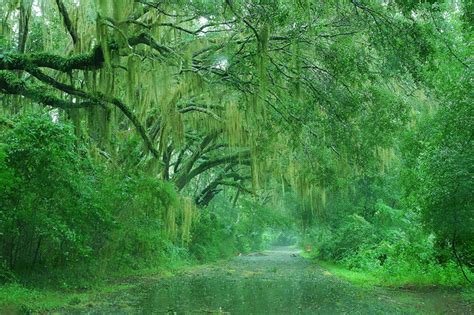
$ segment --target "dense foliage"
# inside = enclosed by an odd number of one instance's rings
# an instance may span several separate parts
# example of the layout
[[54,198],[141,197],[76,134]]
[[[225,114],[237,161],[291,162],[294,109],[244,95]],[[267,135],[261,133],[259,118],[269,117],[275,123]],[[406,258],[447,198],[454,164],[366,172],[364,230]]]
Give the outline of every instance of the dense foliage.
[[419,283],[464,284],[472,280],[473,254],[473,227],[474,211],[472,195],[473,181],[473,134],[474,128],[472,98],[472,76],[469,63],[469,40],[472,36],[472,25],[463,19],[469,15],[447,3],[435,2],[431,4],[405,4],[406,15],[411,15],[411,22],[417,41],[424,43],[421,64],[409,72],[415,80],[416,87],[412,87],[411,111],[408,123],[393,135],[390,155],[382,156],[381,169],[351,175],[343,185],[332,187],[325,217],[317,220],[316,228],[308,233],[308,241],[313,240],[317,245],[316,255],[321,259],[343,262],[348,267],[378,274],[389,284]]
[[0,265],[3,281],[30,279],[34,275],[78,269],[85,275],[166,266],[177,262],[210,260],[259,249],[273,241],[292,242],[296,232],[319,259],[340,262],[350,268],[376,273],[391,283],[403,282],[459,284],[472,277],[474,257],[473,153],[472,58],[472,6],[469,1],[288,1],[238,0],[228,1],[56,0],[3,0],[0,6]]

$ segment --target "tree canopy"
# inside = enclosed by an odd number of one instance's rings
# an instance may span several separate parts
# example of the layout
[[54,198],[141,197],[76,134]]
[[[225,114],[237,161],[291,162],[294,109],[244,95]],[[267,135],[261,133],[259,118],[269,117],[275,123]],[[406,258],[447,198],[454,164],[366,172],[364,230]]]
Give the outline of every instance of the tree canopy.
[[[471,0],[331,0],[325,1],[289,0],[161,1],[139,0],[2,0],[0,7],[0,187],[9,193],[0,198],[5,223],[2,230],[16,229],[15,236],[5,237],[2,257],[8,254],[13,268],[20,247],[29,247],[27,260],[36,264],[46,238],[50,244],[77,244],[69,248],[79,257],[106,247],[110,252],[132,246],[132,238],[146,242],[164,237],[152,233],[165,227],[168,238],[201,250],[197,237],[213,242],[203,225],[221,231],[225,221],[232,227],[240,222],[239,206],[245,218],[261,217],[248,209],[268,205],[282,209],[309,239],[321,241],[320,255],[360,266],[360,256],[371,257],[382,266],[387,255],[415,255],[400,244],[415,236],[442,261],[451,247],[459,266],[473,267],[473,142],[472,70],[473,8]],[[83,213],[89,213],[104,229],[76,225]],[[146,226],[151,236],[137,228],[133,237],[125,234],[127,226]],[[28,226],[23,245],[15,247],[23,226]],[[64,245],[48,245],[58,250],[58,261],[70,259],[60,254]],[[36,222],[29,222],[31,213],[54,213],[38,217]],[[140,251],[151,255],[160,245],[154,245]],[[77,196],[64,205],[61,201],[69,195]],[[19,218],[13,209],[25,209]],[[201,225],[192,226],[200,215]],[[118,243],[107,241],[119,235]],[[216,208],[229,210],[223,215]],[[38,210],[31,207],[41,201]]]

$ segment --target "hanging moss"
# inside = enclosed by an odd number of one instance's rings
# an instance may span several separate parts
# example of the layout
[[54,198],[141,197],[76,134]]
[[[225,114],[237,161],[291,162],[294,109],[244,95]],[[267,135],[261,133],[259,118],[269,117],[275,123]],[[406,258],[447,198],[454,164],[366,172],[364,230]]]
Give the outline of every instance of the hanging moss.
[[168,207],[166,210],[164,218],[165,226],[165,230],[167,235],[169,239],[174,240],[172,241],[176,240],[178,232],[177,230],[176,217],[176,207]]
[[226,121],[225,125],[229,143],[232,146],[238,146],[243,143],[242,139],[243,133],[242,127],[243,123],[243,118],[242,120],[241,114],[237,106],[234,102],[230,102],[226,107],[226,111],[225,118],[226,116]]
[[326,206],[327,201],[327,197],[326,188],[324,188],[324,187],[320,189],[320,194],[321,202],[324,209]]
[[257,190],[260,186],[259,166],[258,163],[257,159],[257,155],[256,153],[252,153],[251,158],[251,166],[252,182],[252,186],[253,190]]
[[395,153],[393,148],[385,148],[378,146],[375,149],[375,157],[378,159],[379,163],[379,169],[381,173],[384,173],[390,168],[394,158],[395,158]]
[[96,21],[96,34],[97,40],[100,44],[101,48],[103,54],[104,64],[107,68],[111,68],[111,53],[109,43],[110,43],[107,25],[103,22],[99,15]]
[[127,100],[129,104],[133,104],[134,102],[135,94],[135,90],[137,83],[137,63],[136,58],[133,54],[127,58],[127,90],[126,88],[127,94]]
[[[128,17],[131,13],[133,8],[134,2],[133,0],[116,0],[112,1],[104,1],[107,2],[111,2],[112,4],[112,15],[115,21],[118,22],[122,21]],[[104,2],[103,0],[100,2]]]
[[103,16],[110,16],[111,14],[111,4],[116,1],[100,0],[96,0],[96,7],[99,14]]
[[182,214],[181,235],[181,239],[183,244],[188,243],[191,239],[191,228],[194,220],[195,214],[195,208],[194,203],[192,199],[188,197],[183,197],[182,200]]
[[295,74],[295,79],[292,83],[292,88],[293,88],[295,92],[295,96],[299,99],[301,96],[301,85],[302,67],[301,56],[300,45],[299,41],[294,40],[291,44],[292,46],[292,65],[293,71]]

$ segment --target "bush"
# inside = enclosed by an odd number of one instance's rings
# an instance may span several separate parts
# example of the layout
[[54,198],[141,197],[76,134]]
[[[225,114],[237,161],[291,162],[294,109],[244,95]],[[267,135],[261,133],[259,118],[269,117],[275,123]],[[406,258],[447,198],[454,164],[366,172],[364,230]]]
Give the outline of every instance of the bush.
[[270,208],[262,206],[252,197],[242,197],[235,206],[224,196],[218,195],[208,207],[200,210],[199,217],[192,230],[192,239],[189,245],[190,251],[198,260],[205,261],[214,260],[235,255],[239,253],[244,253],[261,250],[270,244],[278,235],[271,229],[280,227],[284,229],[288,229],[286,217]]
[[404,212],[394,209],[380,201],[373,206],[375,210],[371,223],[358,215],[349,215],[332,228],[324,227],[312,231],[308,237],[308,241],[315,244],[316,249],[315,254],[319,259],[338,262],[352,270],[367,272],[378,277],[382,283],[389,285],[403,285],[407,284],[424,285],[438,284],[443,285],[459,285],[464,284],[465,280],[455,261],[450,257],[442,261],[438,260],[440,252],[437,246],[437,237],[433,234],[428,234],[422,229],[420,216],[411,211]]
[[317,246],[317,253],[321,259],[330,260],[341,260],[351,255],[356,254],[359,249],[366,244],[373,242],[376,236],[372,225],[362,217],[356,214],[346,216],[341,225],[334,229],[322,228],[315,233],[316,238],[314,241]]
[[235,231],[230,222],[223,217],[213,212],[211,207],[200,210],[199,218],[192,230],[192,239],[189,245],[190,252],[200,261],[213,261],[225,257],[229,257],[235,255],[238,251],[235,241]]
[[2,134],[0,140],[3,152],[0,158],[2,187],[8,187],[0,197],[0,234],[0,254],[12,270],[33,269],[36,264],[58,266],[70,262],[88,259],[96,247],[95,240],[103,237],[110,227],[110,221],[106,211],[93,205],[86,178],[80,169],[82,161],[74,144],[75,139],[68,126],[53,123],[48,116],[28,116],[15,122],[14,127]]
[[48,115],[33,115],[15,119],[13,127],[0,133],[0,187],[3,192],[0,196],[0,276],[5,281],[15,280],[16,276],[29,277],[36,270],[44,270],[46,275],[61,270],[67,275],[67,269],[79,267],[82,273],[94,275],[101,271],[110,270],[109,266],[113,266],[114,270],[154,267],[174,259],[185,259],[188,253],[177,245],[185,219],[184,206],[171,184],[163,182],[150,175],[137,172],[132,174],[117,167],[89,157],[86,151],[77,146],[71,128],[67,125],[53,122]]

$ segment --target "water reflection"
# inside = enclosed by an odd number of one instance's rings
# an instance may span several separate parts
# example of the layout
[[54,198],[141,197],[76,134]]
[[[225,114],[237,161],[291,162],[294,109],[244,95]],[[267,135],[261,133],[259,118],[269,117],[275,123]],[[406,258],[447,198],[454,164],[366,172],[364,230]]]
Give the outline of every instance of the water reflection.
[[171,313],[181,314],[223,312],[227,312],[231,314],[309,314],[322,313],[326,314],[347,312],[351,310],[351,304],[338,299],[339,292],[333,288],[323,284],[318,285],[310,279],[273,279],[254,277],[243,277],[239,278],[227,276],[220,278],[212,278],[204,277],[191,277],[172,282],[163,283],[155,288],[152,292],[142,303],[143,311],[147,313]]

